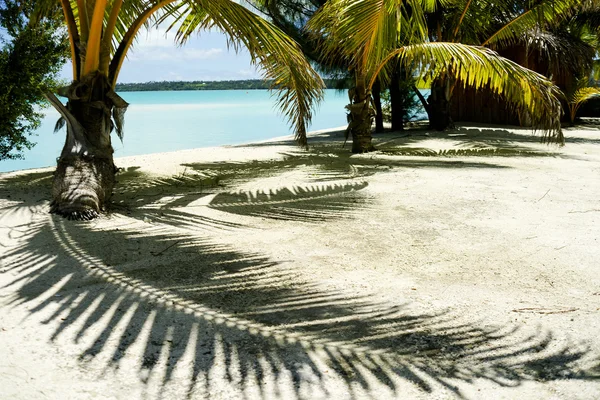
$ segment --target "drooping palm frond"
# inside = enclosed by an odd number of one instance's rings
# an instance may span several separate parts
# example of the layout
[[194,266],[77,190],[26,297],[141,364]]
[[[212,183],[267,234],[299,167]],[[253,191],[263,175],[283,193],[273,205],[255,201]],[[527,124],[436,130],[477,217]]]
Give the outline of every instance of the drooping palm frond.
[[495,52],[487,48],[456,43],[423,43],[404,47],[397,49],[390,54],[388,59],[398,56],[402,63],[417,66],[422,75],[427,71],[448,73],[465,86],[477,89],[487,88],[496,94],[503,97],[519,111],[529,118],[534,128],[542,130],[545,138],[555,141],[562,142],[563,138],[560,127],[560,103],[557,96],[561,91],[543,76],[499,55]]
[[435,149],[416,147],[402,147],[397,149],[380,151],[383,154],[397,156],[439,157],[526,157],[544,157],[551,156],[554,154],[533,150],[527,150],[519,148],[483,148],[451,149],[433,150]]
[[400,45],[424,42],[427,38],[427,33],[423,6],[434,7],[429,0],[422,4],[417,0],[388,0],[384,1],[374,0],[361,0],[357,1],[343,0],[333,0],[326,3],[307,24],[307,28],[314,36],[326,38],[320,44],[324,59],[339,57],[338,53],[342,53],[349,58],[354,70],[358,73],[364,75],[367,81],[373,80],[376,76],[375,71],[381,62],[392,51]]
[[167,12],[162,20],[169,16],[175,19],[170,28],[177,29],[176,39],[181,45],[194,33],[202,30],[217,29],[227,35],[230,45],[237,51],[242,47],[246,48],[250,54],[253,64],[259,65],[265,78],[274,81],[272,89],[276,89],[277,103],[282,113],[294,127],[297,142],[305,147],[307,142],[306,135],[307,125],[311,122],[313,108],[323,97],[323,81],[306,60],[299,46],[283,32],[272,24],[234,1],[226,0],[198,0],[192,3],[186,2],[166,7]]
[[559,29],[547,30],[533,29],[523,34],[523,39],[529,52],[536,54],[548,63],[548,72],[541,71],[549,76],[551,75],[555,78],[560,75],[578,75],[583,71],[587,71],[591,69],[592,65],[592,61],[596,51],[594,47],[585,41],[584,34],[578,35],[574,33],[572,29]]

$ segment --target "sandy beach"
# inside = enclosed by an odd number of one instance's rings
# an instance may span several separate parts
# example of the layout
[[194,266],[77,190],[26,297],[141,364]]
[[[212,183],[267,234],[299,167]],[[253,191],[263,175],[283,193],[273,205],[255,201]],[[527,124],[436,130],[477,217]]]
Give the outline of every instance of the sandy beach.
[[312,133],[308,152],[300,149],[288,138],[239,146],[210,148],[116,159],[121,170],[110,210],[92,222],[73,222],[48,214],[52,168],[0,174],[0,399],[600,399],[600,126],[589,123],[565,130],[566,146],[544,145],[528,129],[467,125],[442,133],[418,129],[374,135],[377,152],[353,156],[339,129]]

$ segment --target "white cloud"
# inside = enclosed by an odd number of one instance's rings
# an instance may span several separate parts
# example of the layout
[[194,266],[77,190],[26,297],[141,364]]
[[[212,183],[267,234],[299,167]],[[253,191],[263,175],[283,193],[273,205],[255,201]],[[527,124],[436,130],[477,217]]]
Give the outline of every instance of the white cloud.
[[213,48],[209,49],[182,49],[182,58],[187,60],[198,59],[206,59],[213,58],[223,53],[225,51],[220,48]]
[[249,79],[260,78],[260,72],[256,69],[258,68],[249,68],[247,69],[241,69],[237,71],[237,73],[238,77],[245,78]]
[[160,27],[142,31],[138,35],[135,42],[129,52],[128,57],[129,61],[187,61],[213,59],[224,53],[226,49],[218,47],[202,48],[198,46],[202,44],[197,40],[191,40],[188,46],[178,46],[175,42],[175,32],[167,32],[166,28]]
[[164,28],[151,28],[153,29],[145,30],[139,32],[133,45],[133,48],[143,49],[148,47],[153,48],[171,48],[175,47],[175,34],[173,31],[169,32]]
[[224,50],[220,48],[200,49],[190,48],[173,48],[169,49],[161,47],[149,47],[134,48],[130,51],[129,58],[130,61],[188,61],[213,59],[224,53]]

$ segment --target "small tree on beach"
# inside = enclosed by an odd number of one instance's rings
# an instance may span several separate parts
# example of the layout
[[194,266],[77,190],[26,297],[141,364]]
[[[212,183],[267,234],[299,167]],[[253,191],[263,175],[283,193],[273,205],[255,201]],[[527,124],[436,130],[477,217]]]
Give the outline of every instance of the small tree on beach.
[[592,99],[600,98],[600,87],[589,86],[589,78],[585,78],[580,80],[576,86],[569,92],[565,93],[565,99],[567,103],[569,114],[569,120],[571,125],[574,125],[578,110],[584,103]]
[[29,138],[39,126],[42,118],[41,107],[47,104],[43,94],[45,88],[59,86],[56,77],[68,54],[68,44],[66,36],[56,28],[60,25],[60,7],[48,10],[45,17],[40,19],[32,18],[36,11],[36,2],[15,0],[0,1],[0,26],[5,30],[0,53],[0,159],[8,159],[21,158],[23,150],[30,148],[35,144]]
[[[306,144],[306,125],[311,119],[312,107],[322,96],[323,81],[305,59],[297,44],[279,29],[233,0],[59,0],[68,30],[73,71],[73,83],[57,92],[68,99],[66,106],[52,93],[47,93],[48,99],[61,115],[67,127],[67,137],[54,174],[52,212],[74,219],[91,219],[98,215],[112,194],[116,173],[110,135],[113,128],[122,139],[124,113],[128,105],[114,90],[124,60],[139,30],[164,16],[180,12],[193,21],[189,33],[203,29],[217,29],[225,33],[236,50],[243,46],[249,51],[253,62],[260,66],[266,78],[274,80],[274,88],[279,90],[278,104],[294,126],[298,142]],[[48,4],[56,4],[56,0],[43,0]]]
[[409,70],[415,71],[422,76],[427,75],[435,77],[445,75],[464,85],[479,88],[488,88],[493,92],[504,97],[516,107],[531,115],[533,126],[542,129],[549,137],[560,137],[560,104],[555,95],[559,90],[542,76],[500,56],[495,52],[487,48],[450,42],[429,42],[425,13],[435,9],[435,2],[412,0],[405,1],[397,0],[331,0],[309,21],[309,28],[319,36],[326,37],[321,43],[325,54],[342,51],[352,59],[352,69],[355,76],[355,87],[352,92],[352,100],[348,107],[351,118],[348,128],[352,136],[353,144],[352,150],[355,154],[373,150],[371,131],[373,113],[371,103],[371,91],[378,76],[384,72],[389,61],[397,60]]

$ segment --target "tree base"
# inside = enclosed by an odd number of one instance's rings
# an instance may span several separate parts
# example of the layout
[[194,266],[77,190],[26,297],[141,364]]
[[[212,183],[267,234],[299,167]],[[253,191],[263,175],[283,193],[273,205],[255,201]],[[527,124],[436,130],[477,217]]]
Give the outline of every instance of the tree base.
[[365,147],[354,147],[353,145],[352,152],[354,154],[359,154],[371,152],[378,150],[373,145],[369,145]]
[[53,188],[53,199],[50,212],[63,216],[71,220],[90,220],[96,218],[104,208],[105,204],[111,196],[114,185],[116,169],[111,159],[107,159],[88,157],[74,157],[60,160],[54,175]]
[[440,116],[438,115],[434,117],[432,116],[428,117],[430,118],[430,125],[429,123],[430,128],[435,130],[438,131],[443,131],[447,129],[453,129],[455,126],[452,120],[449,116],[444,115]]

